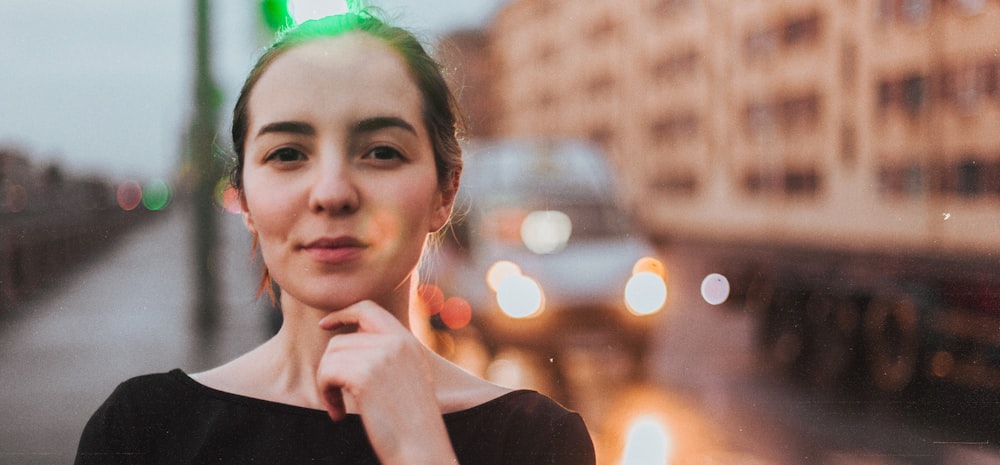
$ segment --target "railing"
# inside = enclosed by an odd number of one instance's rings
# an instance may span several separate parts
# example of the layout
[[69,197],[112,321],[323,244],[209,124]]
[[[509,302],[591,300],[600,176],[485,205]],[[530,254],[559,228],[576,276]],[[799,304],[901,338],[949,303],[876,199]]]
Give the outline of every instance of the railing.
[[151,212],[139,209],[130,212],[112,206],[108,208],[67,212],[57,209],[41,212],[10,214],[0,214],[0,317],[10,314],[25,300],[58,283],[60,279],[112,244],[128,230],[154,216]]

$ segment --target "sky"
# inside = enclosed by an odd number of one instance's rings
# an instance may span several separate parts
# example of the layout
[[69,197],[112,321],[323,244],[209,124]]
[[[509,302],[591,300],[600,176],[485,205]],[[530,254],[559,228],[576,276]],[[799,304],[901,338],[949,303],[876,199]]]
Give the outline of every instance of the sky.
[[[0,0],[0,121],[0,146],[13,146],[28,154],[36,165],[55,163],[74,175],[101,175],[111,180],[169,178],[179,160],[183,137],[191,111],[193,38],[191,22],[194,0]],[[257,29],[257,0],[213,0],[214,75],[225,96],[221,114],[228,115],[238,88],[263,44]],[[448,30],[484,25],[506,0],[368,0],[430,43]],[[224,136],[218,145],[223,149],[230,147]],[[219,122],[224,129],[229,121]]]

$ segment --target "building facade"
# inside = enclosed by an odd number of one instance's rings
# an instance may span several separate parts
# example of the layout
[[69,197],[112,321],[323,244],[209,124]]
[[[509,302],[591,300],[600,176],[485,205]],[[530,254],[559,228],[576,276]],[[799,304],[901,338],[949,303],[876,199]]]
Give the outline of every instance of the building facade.
[[781,241],[838,248],[979,251],[1000,250],[1000,60],[1000,0],[633,0],[514,0],[499,11],[489,30],[497,135],[564,135],[590,138],[604,146],[620,172],[630,205],[652,234],[718,240]]

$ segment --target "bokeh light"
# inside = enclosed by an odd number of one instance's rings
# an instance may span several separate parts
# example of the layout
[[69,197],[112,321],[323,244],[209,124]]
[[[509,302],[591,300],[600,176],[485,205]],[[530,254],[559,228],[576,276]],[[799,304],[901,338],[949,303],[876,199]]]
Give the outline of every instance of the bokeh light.
[[144,207],[151,211],[158,211],[164,209],[169,203],[172,197],[169,185],[161,179],[154,179],[142,186],[141,201]]
[[488,268],[486,279],[488,286],[493,292],[497,292],[501,283],[510,276],[523,274],[520,268],[517,264],[509,261],[502,260],[496,262]]
[[635,274],[643,272],[649,272],[658,275],[666,281],[667,276],[666,267],[661,261],[653,257],[643,257],[638,260],[633,267],[632,274]]
[[530,278],[519,274],[509,276],[499,284],[496,299],[502,311],[513,318],[526,318],[534,316],[540,313],[543,307],[543,295],[540,285]]
[[537,254],[550,254],[562,250],[567,244],[572,232],[572,223],[570,217],[562,211],[534,211],[528,214],[522,222],[520,232],[521,238],[527,248]]
[[443,323],[450,329],[455,330],[463,328],[471,322],[472,315],[471,310],[471,305],[464,299],[460,297],[449,297],[443,304],[440,313],[440,317]]
[[442,310],[445,302],[443,292],[438,285],[431,284],[423,284],[418,287],[418,297],[427,316],[431,316],[440,313]]
[[627,306],[630,311],[637,315],[649,315],[658,312],[665,304],[667,296],[667,291],[666,284],[660,276],[652,272],[644,271],[635,274],[627,281],[625,289],[625,301]]
[[222,207],[227,212],[234,214],[239,214],[243,211],[240,202],[239,193],[232,186],[228,178],[221,178],[216,184],[214,190],[214,195],[216,203]]
[[728,298],[730,291],[730,284],[725,276],[717,273],[711,273],[704,278],[701,284],[701,293],[704,300],[711,305],[718,305],[724,303]]
[[674,450],[673,439],[665,424],[657,417],[653,415],[644,415],[634,419],[628,427],[625,437],[625,446],[620,463],[624,465],[665,465],[671,463]]
[[127,180],[118,185],[116,196],[118,204],[124,211],[131,211],[135,209],[141,204],[142,198],[142,187],[136,180]]

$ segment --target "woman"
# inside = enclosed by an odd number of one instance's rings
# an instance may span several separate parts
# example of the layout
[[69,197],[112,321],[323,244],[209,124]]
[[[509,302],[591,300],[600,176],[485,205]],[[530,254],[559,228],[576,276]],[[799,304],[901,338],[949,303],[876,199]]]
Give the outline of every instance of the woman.
[[276,336],[254,350],[218,368],[191,376],[179,370],[135,378],[122,384],[92,417],[82,436],[76,463],[174,463],[593,464],[593,447],[582,418],[536,392],[505,389],[472,376],[424,347],[408,329],[408,313],[416,284],[414,272],[428,236],[443,227],[449,219],[462,167],[453,100],[436,65],[413,36],[362,11],[308,22],[288,32],[263,55],[249,75],[234,110],[233,141],[237,162],[231,180],[241,195],[243,219],[260,250],[266,267],[263,288],[278,285],[284,322]]

